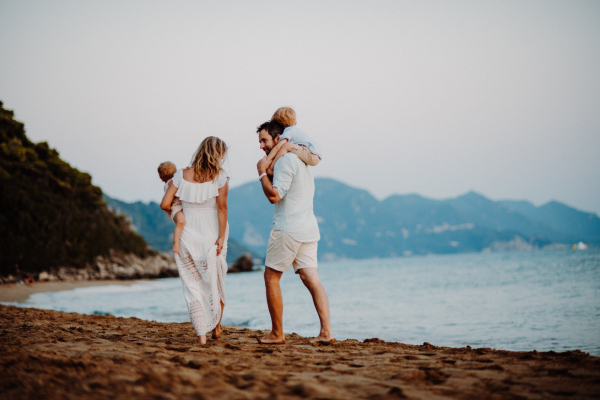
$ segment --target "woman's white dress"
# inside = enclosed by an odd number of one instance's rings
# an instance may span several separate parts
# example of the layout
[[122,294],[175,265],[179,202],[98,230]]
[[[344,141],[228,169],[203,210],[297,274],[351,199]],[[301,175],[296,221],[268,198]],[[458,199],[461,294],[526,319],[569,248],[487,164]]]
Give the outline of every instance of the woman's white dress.
[[217,247],[215,243],[218,239],[219,231],[217,205],[218,189],[222,187],[227,183],[228,175],[223,173],[214,181],[203,183],[193,183],[183,179],[183,171],[179,170],[173,178],[173,183],[178,189],[175,195],[181,200],[186,222],[180,241],[180,254],[174,254],[183,286],[184,293],[193,327],[198,335],[203,335],[215,328],[221,317],[220,301],[225,302],[224,282],[227,271],[226,255],[229,226],[227,226],[225,242],[220,255],[216,255]]

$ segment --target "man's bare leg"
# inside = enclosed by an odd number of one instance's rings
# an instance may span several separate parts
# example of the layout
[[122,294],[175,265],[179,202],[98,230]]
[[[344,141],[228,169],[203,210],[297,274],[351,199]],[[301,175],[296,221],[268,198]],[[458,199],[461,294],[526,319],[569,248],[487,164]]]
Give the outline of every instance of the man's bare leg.
[[259,343],[266,344],[285,344],[285,338],[282,323],[283,303],[280,285],[280,280],[282,273],[266,266],[264,276],[266,289],[267,301],[272,323],[272,329],[270,333],[263,337],[258,339]]
[[332,333],[330,321],[329,306],[327,295],[322,285],[316,268],[301,268],[298,272],[304,284],[310,292],[317,312],[319,316],[321,328],[318,337],[315,338],[314,341],[331,343],[335,340]]
[[213,339],[219,339],[223,330],[221,326],[222,316],[223,316],[224,304],[222,300],[220,301],[221,309],[221,316],[219,322],[213,331]]

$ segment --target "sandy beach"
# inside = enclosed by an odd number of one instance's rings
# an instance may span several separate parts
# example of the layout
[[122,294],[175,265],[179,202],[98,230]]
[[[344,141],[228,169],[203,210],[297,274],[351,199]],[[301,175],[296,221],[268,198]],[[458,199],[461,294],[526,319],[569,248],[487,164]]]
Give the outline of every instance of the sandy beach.
[[286,345],[259,345],[255,338],[264,332],[227,326],[220,340],[210,340],[206,347],[197,346],[191,323],[160,323],[131,318],[80,314],[5,306],[0,306],[0,391],[3,399],[107,399],[155,398],[160,399],[279,399],[307,398],[320,399],[428,399],[445,398],[468,399],[562,399],[567,398],[588,399],[600,397],[600,359],[579,351],[563,352],[516,352],[482,349],[437,347],[429,344],[418,346],[369,339],[364,342],[345,340],[327,346],[312,344],[309,339],[294,334],[288,335]]
[[96,286],[117,285],[129,286],[140,280],[83,280],[81,281],[70,281],[48,282],[37,282],[30,284],[4,284],[0,285],[0,302],[19,302],[27,300],[29,296],[35,293],[50,292],[67,290],[71,290],[76,288]]

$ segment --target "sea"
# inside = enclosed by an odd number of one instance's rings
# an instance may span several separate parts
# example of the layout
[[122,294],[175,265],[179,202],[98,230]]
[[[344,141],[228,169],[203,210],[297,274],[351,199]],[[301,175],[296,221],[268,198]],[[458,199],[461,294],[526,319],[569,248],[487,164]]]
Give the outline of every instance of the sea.
[[[332,328],[337,339],[358,339],[377,338],[411,344],[429,343],[439,346],[486,348],[522,351],[564,351],[577,349],[600,356],[600,248],[582,251],[564,250],[547,250],[482,254],[435,255],[363,260],[345,260],[319,263],[319,274],[329,297]],[[129,286],[113,285],[81,288],[65,291],[33,294],[27,301],[7,304],[88,314],[109,314],[122,317],[134,317],[162,322],[188,322],[189,318],[179,277],[136,282]],[[222,324],[259,329],[270,329],[270,317],[267,309],[262,271],[226,275],[227,301]],[[318,318],[309,293],[292,269],[282,275],[281,285],[284,299],[284,331],[305,336],[316,336],[319,330]]]

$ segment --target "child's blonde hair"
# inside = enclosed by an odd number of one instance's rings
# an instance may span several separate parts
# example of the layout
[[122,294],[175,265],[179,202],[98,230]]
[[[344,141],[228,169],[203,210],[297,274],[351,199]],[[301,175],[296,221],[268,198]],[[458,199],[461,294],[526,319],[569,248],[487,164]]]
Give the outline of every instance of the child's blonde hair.
[[177,170],[175,164],[169,161],[160,164],[158,168],[159,177],[163,182],[167,182],[172,179],[174,175]]
[[294,110],[290,107],[282,107],[278,109],[273,115],[272,120],[280,123],[286,127],[296,125],[296,114]]
[[190,166],[194,171],[194,178],[199,182],[206,182],[215,180],[223,170],[221,163],[225,156],[227,151],[227,145],[218,137],[211,136],[204,139],[195,153]]

